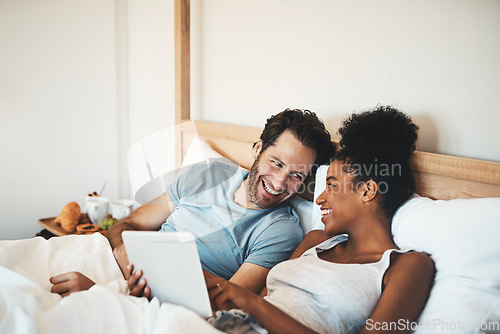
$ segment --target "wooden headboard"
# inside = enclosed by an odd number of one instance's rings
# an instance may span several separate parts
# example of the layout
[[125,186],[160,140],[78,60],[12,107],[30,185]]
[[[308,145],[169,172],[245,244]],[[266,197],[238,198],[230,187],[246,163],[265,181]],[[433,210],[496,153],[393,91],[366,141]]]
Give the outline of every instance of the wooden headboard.
[[[417,193],[422,196],[438,199],[471,198],[484,197],[500,197],[500,163],[482,160],[416,151],[411,158],[411,167],[414,173]],[[181,151],[182,157],[189,147],[192,138],[197,135],[211,146],[214,150],[245,168],[249,169],[253,161],[252,156],[252,144],[258,140],[262,129],[257,128],[202,121],[184,122],[190,125],[182,130]]]
[[[416,190],[419,195],[437,199],[471,198],[484,197],[500,197],[500,162],[495,162],[416,151],[411,158],[411,166],[415,176]],[[175,38],[175,114],[176,124],[191,123],[185,130],[181,130],[178,137],[178,158],[181,159],[186,150],[193,135],[192,123],[190,117],[190,0],[174,0]],[[200,121],[194,121],[195,131],[200,137],[222,155],[231,159],[247,169],[251,167],[252,161],[251,147],[253,143],[258,140],[262,129],[257,128]],[[329,129],[331,133],[335,133],[337,129]]]

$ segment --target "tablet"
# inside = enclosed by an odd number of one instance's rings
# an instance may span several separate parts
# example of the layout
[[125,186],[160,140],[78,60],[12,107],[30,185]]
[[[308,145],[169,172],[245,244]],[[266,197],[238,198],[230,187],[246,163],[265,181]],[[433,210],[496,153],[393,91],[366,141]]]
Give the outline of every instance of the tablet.
[[164,232],[142,231],[123,231],[122,236],[129,261],[134,265],[134,270],[143,269],[143,276],[151,290],[151,295],[158,298],[162,302],[168,302],[186,307],[206,318],[212,316],[212,311],[195,241],[193,234],[189,232]]

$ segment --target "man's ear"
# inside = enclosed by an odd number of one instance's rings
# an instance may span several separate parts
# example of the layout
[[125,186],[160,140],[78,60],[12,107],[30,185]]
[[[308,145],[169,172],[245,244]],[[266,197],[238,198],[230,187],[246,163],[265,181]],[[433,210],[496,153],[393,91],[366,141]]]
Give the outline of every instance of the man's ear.
[[378,184],[373,180],[369,180],[363,184],[363,194],[362,199],[364,202],[368,202],[372,200],[376,195],[378,191]]
[[260,138],[255,144],[252,149],[253,155],[254,160],[258,157],[261,152],[262,148],[262,141]]

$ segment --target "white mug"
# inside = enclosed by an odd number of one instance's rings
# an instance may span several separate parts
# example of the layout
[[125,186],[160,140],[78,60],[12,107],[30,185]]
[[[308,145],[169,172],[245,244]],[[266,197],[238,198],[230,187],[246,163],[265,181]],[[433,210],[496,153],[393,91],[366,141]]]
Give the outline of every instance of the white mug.
[[89,218],[93,224],[99,224],[107,216],[108,212],[109,198],[88,196],[86,199],[86,210]]
[[133,210],[134,202],[135,201],[124,199],[120,200],[117,200],[110,203],[110,209],[112,217],[116,219],[121,219],[128,216]]

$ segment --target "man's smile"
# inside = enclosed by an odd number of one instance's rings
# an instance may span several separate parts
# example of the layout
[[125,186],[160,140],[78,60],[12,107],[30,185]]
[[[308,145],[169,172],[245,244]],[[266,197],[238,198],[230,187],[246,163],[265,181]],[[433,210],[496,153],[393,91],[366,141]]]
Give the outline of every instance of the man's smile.
[[262,183],[265,190],[270,194],[274,196],[277,196],[283,194],[283,192],[279,192],[272,189],[270,188],[272,187],[268,186],[266,182],[264,181],[266,180],[262,180]]

